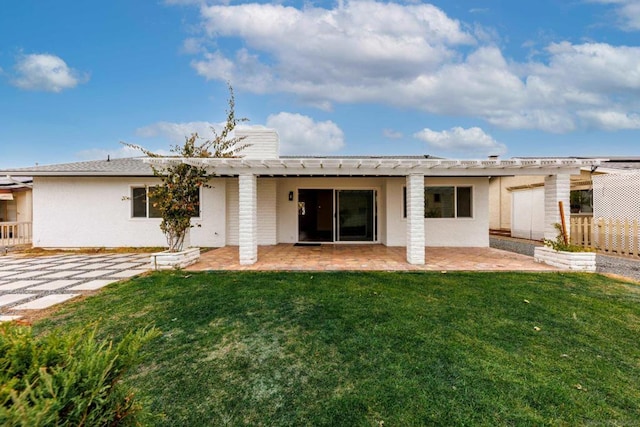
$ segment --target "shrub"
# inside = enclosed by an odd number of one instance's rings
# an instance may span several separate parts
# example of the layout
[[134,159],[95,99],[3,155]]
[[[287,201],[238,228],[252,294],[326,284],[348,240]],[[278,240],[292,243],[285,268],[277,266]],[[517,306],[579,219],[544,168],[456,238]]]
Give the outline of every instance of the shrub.
[[586,247],[569,243],[565,243],[561,224],[555,222],[554,226],[558,232],[555,240],[543,239],[543,244],[557,251],[572,252],[591,252],[591,249]]
[[133,391],[121,382],[122,375],[136,363],[141,346],[159,335],[159,331],[153,328],[129,333],[115,345],[110,341],[96,339],[97,326],[88,327],[63,333],[56,332],[43,336],[34,336],[30,328],[5,324],[0,327],[0,425],[19,426],[119,426],[136,425],[144,414],[142,407],[134,398]]
[[151,165],[154,175],[161,180],[161,184],[150,189],[150,196],[155,199],[154,207],[159,211],[162,219],[160,225],[161,231],[165,234],[170,252],[178,252],[182,250],[188,230],[192,227],[191,218],[200,215],[199,188],[208,187],[207,183],[211,176],[205,166],[198,166],[180,160],[192,158],[227,158],[238,157],[240,152],[248,146],[241,143],[246,137],[237,137],[232,135],[238,123],[249,121],[245,118],[235,118],[235,100],[232,88],[229,84],[230,97],[228,101],[227,120],[220,134],[212,127],[213,139],[204,140],[196,133],[192,133],[190,137],[185,137],[185,143],[171,148],[172,155],[168,156],[156,153],[134,144],[124,143],[122,144],[140,151],[150,158],[158,158],[169,157],[178,161]]

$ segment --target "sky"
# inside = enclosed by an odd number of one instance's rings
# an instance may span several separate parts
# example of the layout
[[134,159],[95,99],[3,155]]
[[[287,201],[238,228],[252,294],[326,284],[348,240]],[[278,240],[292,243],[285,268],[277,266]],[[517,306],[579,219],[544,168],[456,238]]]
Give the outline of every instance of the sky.
[[56,0],[23,0],[0,3],[0,168],[6,168],[140,155],[121,143],[137,144],[162,154],[194,131],[208,139],[226,118],[229,83],[235,92],[236,116],[249,118],[248,125],[272,127],[278,130],[282,155],[428,155],[464,159],[487,157],[640,156],[640,0],[435,0],[430,2],[318,1],[249,2],[197,0]]

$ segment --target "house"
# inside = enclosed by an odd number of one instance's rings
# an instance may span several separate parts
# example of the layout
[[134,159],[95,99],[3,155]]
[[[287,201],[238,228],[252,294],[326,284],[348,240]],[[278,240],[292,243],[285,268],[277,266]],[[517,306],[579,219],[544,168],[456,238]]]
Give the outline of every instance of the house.
[[0,177],[0,246],[4,247],[16,244],[30,243],[31,235],[32,207],[32,178],[26,176]]
[[[497,176],[491,178],[490,187],[490,230],[507,233],[513,237],[538,240],[544,237],[546,224],[544,218],[544,182],[541,177],[531,176]],[[569,203],[565,203],[566,209],[570,210],[571,218],[592,217],[597,204],[593,191],[596,180],[602,179],[606,176],[615,175],[632,171],[640,171],[640,158],[612,157],[607,160],[602,160],[599,165],[592,165],[583,168],[576,174],[570,176],[570,196]],[[603,198],[599,204],[602,211],[607,205],[611,209],[618,209],[611,206],[617,206],[622,199],[605,202]]]
[[321,243],[377,244],[406,247],[407,261],[413,264],[425,264],[425,246],[446,247],[488,247],[490,176],[536,176],[544,181],[545,215],[546,233],[551,237],[556,234],[552,224],[561,221],[556,202],[569,199],[569,176],[582,168],[599,165],[598,159],[551,159],[467,160],[435,159],[427,156],[299,157],[280,156],[278,136],[274,130],[261,127],[236,129],[236,135],[247,137],[243,142],[249,144],[242,158],[153,158],[111,159],[0,171],[4,174],[28,174],[33,176],[33,245],[43,247],[122,247],[165,246],[165,240],[158,226],[160,221],[148,196],[148,190],[159,182],[153,175],[150,163],[160,165],[172,162],[183,162],[206,166],[213,176],[208,187],[200,190],[200,215],[192,220],[189,245],[204,247],[238,246],[241,264],[250,264],[256,262],[258,245]]

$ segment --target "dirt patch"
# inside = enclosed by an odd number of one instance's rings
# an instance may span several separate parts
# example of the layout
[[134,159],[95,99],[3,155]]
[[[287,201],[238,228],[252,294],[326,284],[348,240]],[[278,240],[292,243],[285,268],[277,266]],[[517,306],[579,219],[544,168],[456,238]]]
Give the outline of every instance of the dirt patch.
[[97,248],[56,249],[49,249],[36,247],[13,251],[12,254],[34,257],[47,256],[65,254],[73,255],[78,254],[92,255],[101,254],[117,254],[140,253],[151,253],[165,250],[165,248],[157,247],[130,247],[108,248],[101,247]]

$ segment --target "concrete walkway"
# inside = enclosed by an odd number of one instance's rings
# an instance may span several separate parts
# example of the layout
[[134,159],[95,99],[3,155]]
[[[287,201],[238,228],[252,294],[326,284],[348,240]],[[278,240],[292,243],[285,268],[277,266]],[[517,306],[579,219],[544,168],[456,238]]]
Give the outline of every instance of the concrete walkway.
[[35,310],[41,310],[101,288],[109,284],[149,271],[149,254],[100,254],[96,255],[68,254],[50,256],[32,257],[17,255],[0,256],[0,322],[16,320]]

